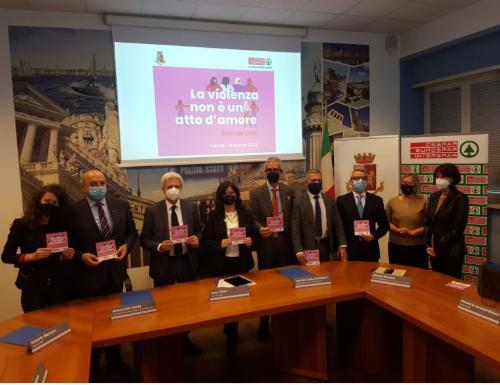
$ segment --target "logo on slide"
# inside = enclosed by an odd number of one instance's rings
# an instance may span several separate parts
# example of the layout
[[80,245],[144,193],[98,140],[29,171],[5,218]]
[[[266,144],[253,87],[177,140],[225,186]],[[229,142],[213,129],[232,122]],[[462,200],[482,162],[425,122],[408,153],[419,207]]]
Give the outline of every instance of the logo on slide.
[[156,59],[155,60],[156,64],[161,65],[165,64],[165,60],[164,56],[163,51],[157,51],[156,55]]
[[248,64],[251,65],[266,65],[266,59],[264,58],[257,58],[252,57],[248,58]]

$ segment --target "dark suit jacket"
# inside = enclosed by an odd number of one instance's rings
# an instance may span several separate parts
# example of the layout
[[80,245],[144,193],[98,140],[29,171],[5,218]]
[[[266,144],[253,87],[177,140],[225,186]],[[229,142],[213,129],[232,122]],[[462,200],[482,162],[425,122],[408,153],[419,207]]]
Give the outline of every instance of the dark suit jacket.
[[[28,290],[47,289],[47,284],[61,289],[70,290],[70,287],[65,287],[69,282],[65,279],[72,275],[74,260],[62,261],[60,259],[61,253],[55,253],[48,257],[37,261],[19,264],[19,259],[22,254],[33,253],[39,248],[46,248],[46,234],[56,232],[68,231],[68,226],[64,223],[51,223],[45,226],[30,223],[24,218],[19,218],[14,220],[9,233],[8,238],[2,253],[2,262],[12,264],[19,268],[18,276],[16,280],[16,286],[21,289]],[[21,253],[16,253],[19,247]]]
[[[221,247],[221,240],[228,238],[228,234],[225,219],[224,213],[220,213],[216,211],[211,214],[209,221],[206,226],[202,237],[206,253],[205,257],[210,259],[209,266],[210,273],[217,276],[227,274],[224,270],[224,262],[226,249]],[[247,236],[252,238],[252,246],[248,247],[244,245],[239,245],[240,258],[241,262],[242,272],[248,271],[252,269],[254,264],[251,251],[255,249],[254,244],[258,232],[252,217],[245,209],[239,209],[238,216],[239,227],[246,227]]]
[[[79,256],[84,252],[88,252],[96,255],[96,243],[103,241],[104,239],[96,223],[87,198],[85,198],[73,204],[72,211],[72,228],[75,247]],[[89,267],[82,262],[81,267],[80,286],[84,294],[90,290],[93,292],[98,292],[102,289],[106,293],[105,288],[109,288],[110,284],[116,287],[122,284],[127,275],[126,271],[127,267],[127,257],[120,261],[114,260],[110,260],[102,262],[95,267]],[[129,252],[134,245],[137,238],[137,232],[128,201],[114,198],[107,195],[106,200],[113,223],[112,236],[115,241],[117,249],[123,244],[127,244]]]
[[[354,198],[353,193],[347,193],[337,198],[337,207],[343,223],[348,245],[348,260],[378,261],[380,257],[378,239],[384,236],[389,229],[389,224],[384,207],[382,198],[374,194],[366,193],[366,199],[362,218],[360,218]],[[370,232],[375,238],[372,242],[363,241],[360,237],[354,235],[354,220],[361,220],[370,220]]]
[[[257,228],[266,227],[266,217],[272,217],[274,212],[272,202],[267,183],[250,191],[250,212],[255,222]],[[289,256],[291,252],[290,242],[291,238],[291,221],[292,205],[293,201],[291,188],[287,184],[279,183],[279,192],[283,214],[284,230],[287,243],[287,250],[282,250],[288,254],[284,259],[289,260]],[[262,268],[261,263],[262,259],[271,259],[274,251],[273,244],[277,239],[270,237],[265,238],[258,235],[255,240],[255,245],[259,259],[259,267]]]
[[[304,251],[302,250],[316,249],[315,219],[311,201],[307,192],[303,192],[295,198],[293,205],[291,230],[293,247],[295,254]],[[332,254],[339,245],[346,244],[346,238],[341,220],[334,202],[332,198],[322,193],[322,196],[325,206],[329,241]]]
[[434,250],[439,257],[459,258],[463,258],[466,251],[465,245],[464,232],[468,217],[469,203],[467,196],[456,189],[450,188],[449,194],[436,213],[436,208],[439,200],[440,192],[433,193],[430,198],[425,216],[426,238],[427,244],[430,248],[432,236],[434,239]]
[[[162,200],[147,208],[145,213],[144,222],[140,238],[141,247],[151,252],[150,268],[149,272],[151,277],[156,280],[162,280],[165,276],[170,267],[171,258],[169,256],[169,252],[159,252],[158,247],[161,242],[170,238],[170,233],[168,223],[168,216],[166,200]],[[188,200],[179,199],[183,224],[188,226],[189,235],[196,235],[201,242],[201,224],[199,212],[197,206]],[[197,274],[198,270],[198,256],[197,249],[187,245],[190,262],[194,273]]]

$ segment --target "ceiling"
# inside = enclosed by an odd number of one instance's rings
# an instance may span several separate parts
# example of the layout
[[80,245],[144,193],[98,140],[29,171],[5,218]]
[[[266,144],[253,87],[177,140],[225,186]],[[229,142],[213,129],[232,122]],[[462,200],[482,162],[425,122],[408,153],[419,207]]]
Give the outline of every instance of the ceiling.
[[42,0],[0,0],[0,9],[15,9],[47,11],[79,12],[97,14],[111,13],[122,14],[209,20],[242,23],[252,23],[317,28],[334,30],[396,34],[405,32],[418,26],[467,6],[479,0]]

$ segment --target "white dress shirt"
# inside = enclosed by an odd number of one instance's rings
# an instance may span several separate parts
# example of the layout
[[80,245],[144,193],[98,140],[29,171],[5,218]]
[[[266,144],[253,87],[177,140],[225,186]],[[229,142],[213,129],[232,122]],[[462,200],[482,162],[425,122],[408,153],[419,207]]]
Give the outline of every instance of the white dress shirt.
[[87,197],[88,202],[90,206],[94,219],[100,231],[102,232],[102,231],[99,218],[98,207],[99,204],[102,205],[103,210],[105,214],[110,230],[112,231],[113,227],[113,223],[111,215],[106,200],[106,198],[104,198],[100,201],[95,201]]
[[[166,200],[167,210],[168,226],[170,230],[172,227],[171,219],[172,211],[173,204],[170,201]],[[179,198],[175,204],[176,206],[175,210],[178,219],[179,225],[183,225],[183,221],[182,214],[180,206],[180,201]],[[186,243],[182,241],[182,251],[183,255],[187,253],[188,249]],[[169,252],[170,257],[171,256],[175,256],[174,252],[174,248],[172,248]],[[168,239],[170,239],[170,234],[168,234]]]

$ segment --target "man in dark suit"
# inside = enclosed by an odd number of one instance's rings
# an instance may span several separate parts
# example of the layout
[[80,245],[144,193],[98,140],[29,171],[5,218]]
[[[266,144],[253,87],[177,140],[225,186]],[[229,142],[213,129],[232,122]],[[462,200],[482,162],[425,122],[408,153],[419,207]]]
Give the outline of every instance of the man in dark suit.
[[293,246],[294,251],[300,263],[305,263],[304,256],[304,250],[311,250],[318,249],[320,253],[320,261],[328,261],[338,246],[338,257],[343,261],[347,259],[347,249],[346,240],[341,220],[338,214],[336,206],[332,198],[322,193],[322,178],[320,170],[312,169],[307,174],[307,190],[295,197],[293,205],[291,233]]
[[[127,268],[126,257],[137,239],[137,232],[128,201],[114,198],[106,194],[106,180],[103,174],[97,170],[90,170],[82,175],[82,190],[86,197],[74,204],[72,208],[72,226],[71,231],[75,244],[76,253],[82,260],[79,287],[82,298],[122,292],[123,283],[127,276]],[[96,244],[106,240],[114,240],[117,250],[115,259],[100,261],[97,256]],[[119,345],[105,349],[109,368],[114,371],[120,371],[122,367]],[[94,369],[98,369],[99,357],[99,350],[93,353],[92,360]]]
[[[259,269],[265,269],[283,266],[294,263],[296,259],[292,257],[290,237],[290,228],[292,204],[292,192],[289,186],[279,181],[283,172],[280,159],[276,157],[269,157],[264,164],[264,171],[266,175],[267,182],[263,185],[250,191],[250,211],[260,235],[256,240],[256,247],[258,258],[258,263]],[[260,320],[260,325],[257,337],[259,341],[266,342],[269,338],[269,316],[263,316]],[[267,217],[278,217],[282,217],[283,231],[273,231],[267,225]]]
[[[352,191],[337,198],[337,203],[338,211],[342,219],[344,230],[347,238],[347,242],[349,253],[348,259],[352,261],[379,261],[380,255],[378,240],[385,235],[389,228],[389,223],[385,212],[382,198],[366,191],[367,183],[367,174],[365,168],[356,168],[352,173],[350,180],[350,184]],[[354,226],[360,224],[359,220],[369,220],[369,234],[357,235],[356,236]]]
[[[150,275],[153,279],[155,287],[195,280],[198,268],[198,256],[197,251],[201,237],[201,222],[198,208],[194,203],[180,198],[181,191],[184,185],[183,178],[175,172],[166,172],[161,179],[161,183],[166,199],[157,202],[146,210],[143,227],[141,234],[141,246],[151,252]],[[172,226],[188,225],[188,237],[184,241],[174,243],[171,236]],[[201,353],[201,349],[192,343],[186,333],[184,337],[184,346],[187,353],[196,355]]]

